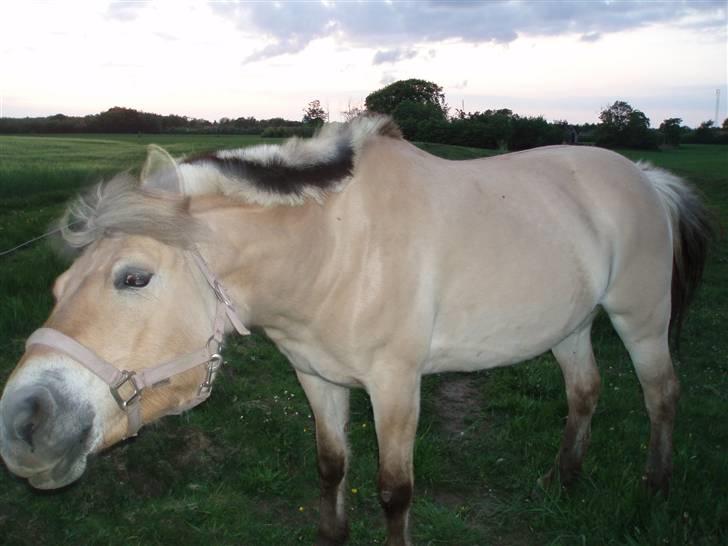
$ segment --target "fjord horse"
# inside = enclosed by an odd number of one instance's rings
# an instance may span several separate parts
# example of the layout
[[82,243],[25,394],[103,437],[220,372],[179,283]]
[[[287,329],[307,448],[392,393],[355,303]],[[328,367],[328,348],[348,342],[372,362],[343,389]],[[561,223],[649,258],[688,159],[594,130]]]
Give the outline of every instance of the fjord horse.
[[82,253],[53,286],[56,304],[44,327],[34,333],[0,400],[0,452],[8,468],[38,488],[57,488],[75,480],[84,472],[87,456],[136,433],[141,425],[205,400],[222,359],[218,351],[225,331],[246,332],[245,325],[261,326],[293,366],[314,412],[321,488],[319,544],[342,544],[348,535],[345,487],[349,388],[364,387],[371,399],[379,447],[378,488],[387,523],[389,544],[409,544],[408,515],[413,493],[413,446],[418,421],[421,375],[449,371],[469,371],[513,364],[552,350],[563,372],[570,411],[554,469],[547,476],[568,483],[579,473],[601,384],[589,333],[598,308],[604,308],[629,352],[642,387],[651,426],[646,478],[653,489],[667,490],[672,466],[672,432],[679,389],[668,346],[668,330],[678,328],[702,271],[710,229],[705,209],[693,192],[676,176],[598,148],[560,146],[462,162],[438,159],[405,142],[387,117],[363,117],[347,125],[330,127],[314,139],[214,153],[175,161],[160,149],[152,149],[139,179],[123,174],[72,204],[63,222],[65,242]]

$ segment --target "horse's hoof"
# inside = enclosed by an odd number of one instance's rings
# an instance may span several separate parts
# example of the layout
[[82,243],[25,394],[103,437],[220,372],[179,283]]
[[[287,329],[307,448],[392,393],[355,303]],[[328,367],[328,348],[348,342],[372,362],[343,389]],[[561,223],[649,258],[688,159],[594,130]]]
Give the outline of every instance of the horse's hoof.
[[642,476],[642,480],[648,493],[653,496],[660,496],[667,497],[669,493],[670,480],[669,476],[664,475],[662,476],[656,476],[647,474]]
[[532,500],[536,500],[540,501],[546,496],[546,492],[551,489],[554,482],[554,470],[552,469],[545,474],[537,479],[536,483],[532,489],[529,498]]

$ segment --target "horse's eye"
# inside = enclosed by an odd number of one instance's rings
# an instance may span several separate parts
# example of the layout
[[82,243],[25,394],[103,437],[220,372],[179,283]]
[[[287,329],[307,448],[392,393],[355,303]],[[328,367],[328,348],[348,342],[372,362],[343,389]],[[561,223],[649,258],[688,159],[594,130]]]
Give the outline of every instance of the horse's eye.
[[116,288],[122,289],[127,288],[142,288],[148,285],[153,275],[152,273],[140,270],[124,270],[117,278],[115,284]]

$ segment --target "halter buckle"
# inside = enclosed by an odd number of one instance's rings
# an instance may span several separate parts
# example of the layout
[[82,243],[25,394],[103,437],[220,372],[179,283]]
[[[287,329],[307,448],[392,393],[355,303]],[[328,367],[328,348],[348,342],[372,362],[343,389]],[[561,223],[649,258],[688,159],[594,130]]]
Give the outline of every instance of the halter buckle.
[[217,297],[219,301],[228,307],[232,307],[232,302],[227,295],[227,294],[221,283],[216,279],[212,285],[213,290]]
[[198,390],[198,396],[208,396],[211,392],[215,377],[223,361],[223,357],[218,353],[216,353],[211,355],[210,359],[207,364],[207,371],[205,379],[201,384]]
[[[135,379],[135,372],[122,371],[122,376],[116,384],[110,386],[110,392],[119,406],[125,412],[129,406],[134,403],[140,398],[142,389],[140,388]],[[127,385],[132,391],[128,396],[119,392],[121,388]]]

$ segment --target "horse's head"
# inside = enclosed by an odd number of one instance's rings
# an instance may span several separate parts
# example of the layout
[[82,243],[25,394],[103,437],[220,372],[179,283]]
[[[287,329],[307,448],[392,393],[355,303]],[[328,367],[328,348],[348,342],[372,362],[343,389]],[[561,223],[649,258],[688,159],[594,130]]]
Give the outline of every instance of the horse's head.
[[[31,343],[11,376],[0,400],[0,453],[11,472],[28,479],[33,486],[45,489],[61,487],[77,479],[84,471],[88,454],[124,439],[130,428],[127,401],[134,403],[135,382],[125,380],[116,393],[87,362],[63,343],[75,344],[119,371],[136,372],[207,349],[220,310],[214,292],[193,258],[191,239],[196,228],[185,199],[150,194],[151,189],[167,190],[174,163],[165,166],[158,151],[148,161],[142,177],[146,185],[140,188],[120,180],[99,189],[93,201],[79,201],[73,211],[75,223],[66,235],[66,240],[84,250],[68,270],[58,277],[53,288],[56,303],[43,329],[66,341]],[[200,400],[200,390],[209,369],[200,358],[182,367],[177,365],[171,377],[157,376],[157,383],[145,385],[138,414],[145,423],[167,414],[178,412]]]

